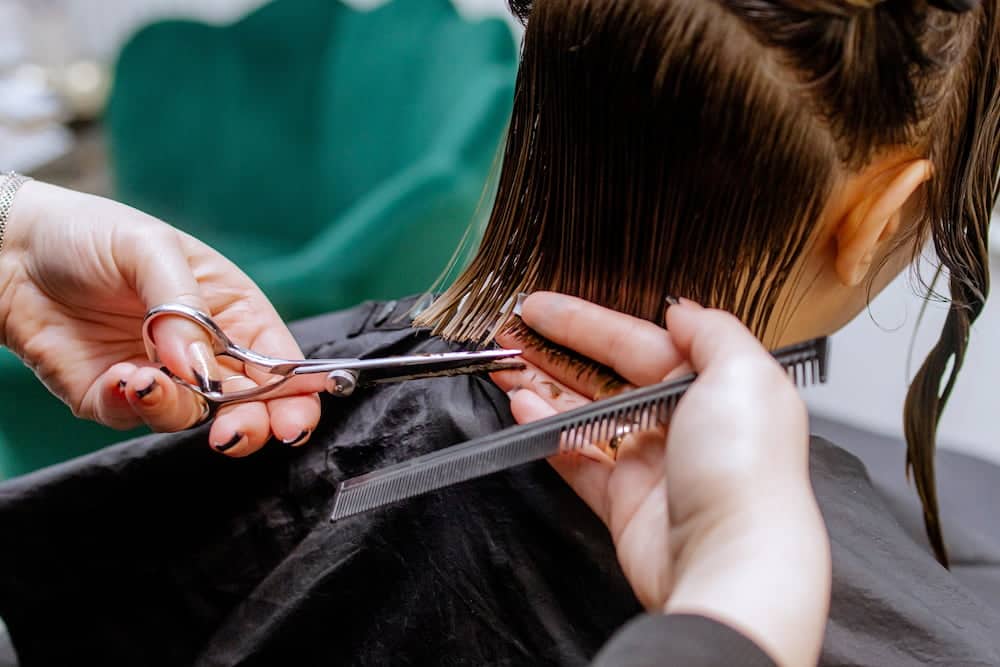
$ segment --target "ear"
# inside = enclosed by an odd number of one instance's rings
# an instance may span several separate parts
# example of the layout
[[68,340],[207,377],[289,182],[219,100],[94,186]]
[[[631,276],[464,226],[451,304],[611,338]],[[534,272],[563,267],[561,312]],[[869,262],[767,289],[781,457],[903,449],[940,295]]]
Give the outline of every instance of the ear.
[[864,189],[865,194],[849,211],[836,231],[837,249],[835,269],[840,282],[846,287],[856,287],[866,278],[877,253],[898,230],[902,219],[903,208],[919,187],[931,177],[932,165],[927,159],[912,159],[879,174]]

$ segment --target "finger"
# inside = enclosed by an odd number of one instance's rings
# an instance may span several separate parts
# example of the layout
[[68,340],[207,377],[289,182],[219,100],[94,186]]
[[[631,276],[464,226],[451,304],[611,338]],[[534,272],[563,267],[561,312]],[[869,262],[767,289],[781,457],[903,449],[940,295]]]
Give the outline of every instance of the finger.
[[607,496],[616,502],[608,502],[608,526],[614,536],[618,537],[622,529],[629,524],[641,501],[645,499],[656,485],[663,480],[665,472],[664,459],[666,443],[665,433],[660,428],[627,435],[618,453],[615,465],[615,474],[608,479]]
[[[176,233],[140,233],[123,237],[119,244],[124,246],[116,256],[121,258],[122,270],[131,281],[146,308],[169,303],[179,303],[211,315]],[[183,317],[160,317],[153,322],[150,331],[159,361],[176,375],[208,391],[217,391],[222,374],[211,347],[212,340],[208,333],[198,325]]]
[[[88,394],[93,393],[93,398],[89,410],[96,421],[114,429],[125,430],[139,425],[143,422],[130,405],[126,393],[128,378],[134,374],[138,367],[131,363],[120,363],[114,365],[102,374],[95,382]],[[85,397],[85,403],[89,400]]]
[[[245,342],[254,350],[265,355],[287,359],[304,359],[303,353],[283,322],[274,310],[268,305],[255,309],[253,316],[261,318],[260,330],[253,339]],[[304,374],[291,379],[282,386],[278,392],[278,396],[306,395],[324,391],[326,376],[325,372],[317,374]],[[275,381],[275,376],[253,367],[248,367],[245,374],[260,385]]]
[[193,393],[180,386],[159,369],[151,367],[138,367],[126,380],[125,394],[130,406],[137,416],[153,430],[160,432],[173,432],[190,428],[202,420],[205,408],[202,400]]
[[695,372],[703,372],[709,365],[742,356],[761,357],[773,360],[761,344],[745,326],[734,316],[721,310],[711,310],[686,304],[679,307],[671,308],[666,315],[673,342],[678,352],[688,359]]
[[650,322],[613,311],[574,297],[548,292],[538,292],[529,296],[522,305],[522,318],[525,324],[542,336],[609,367],[628,381],[640,386],[657,383],[682,360],[670,338],[662,328]]
[[563,412],[591,403],[588,399],[554,378],[533,364],[525,362],[523,369],[503,371],[491,374],[493,381],[502,389],[507,392],[517,389],[524,389],[529,390],[539,396],[557,412]]
[[320,418],[321,408],[319,396],[313,395],[270,400],[266,402],[270,423],[270,427],[276,439],[289,446],[300,446],[308,442]]
[[[233,405],[222,409],[215,419],[209,434],[209,442],[213,449],[228,456],[237,458],[247,456],[259,450],[271,438],[270,421],[267,406],[260,401]],[[230,392],[253,388],[259,386],[247,377],[236,375],[225,380],[223,386],[224,392]]]
[[[614,462],[594,447],[581,452],[574,452],[548,458],[549,462],[557,472],[598,516],[606,523],[607,515],[606,491],[610,474],[614,467]],[[523,424],[539,420],[556,414],[556,410],[538,395],[529,390],[516,390],[511,395],[511,411],[518,423]]]
[[605,367],[586,364],[582,365],[566,359],[564,355],[553,355],[550,349],[539,349],[530,341],[518,341],[513,334],[503,334],[497,337],[497,341],[501,346],[511,348],[518,347],[522,349],[521,361],[546,374],[550,379],[589,401],[609,397],[635,387]]
[[[278,391],[280,398],[269,399],[265,404],[269,417],[269,427],[275,438],[289,446],[301,446],[309,440],[321,416],[321,404],[316,392],[324,390],[325,384],[325,374],[306,374],[286,382]],[[254,315],[265,318],[264,329],[249,343],[253,349],[263,354],[288,359],[303,359],[304,355],[277,313],[268,307],[256,311]],[[259,384],[274,382],[274,376],[253,367],[246,367],[246,375]]]
[[[199,326],[188,320],[175,316],[167,316],[156,319],[151,325],[150,332],[155,344],[158,362],[169,369],[177,376],[207,391],[218,391],[221,386],[222,371],[210,344],[208,334]],[[204,312],[209,312],[199,307]]]

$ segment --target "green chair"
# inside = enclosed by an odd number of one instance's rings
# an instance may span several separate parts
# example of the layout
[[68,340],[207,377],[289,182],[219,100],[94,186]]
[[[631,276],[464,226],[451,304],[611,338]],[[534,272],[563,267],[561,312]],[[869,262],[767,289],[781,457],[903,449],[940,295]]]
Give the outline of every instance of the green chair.
[[[516,46],[508,25],[497,19],[469,23],[458,15],[449,0],[397,0],[371,12],[359,12],[332,0],[276,0],[235,24],[219,28],[180,20],[155,24],[138,33],[121,52],[107,118],[118,198],[196,235],[229,256],[259,283],[285,318],[292,319],[344,307],[365,299],[394,297],[426,289],[443,270],[465,230],[487,211],[479,205],[509,113],[517,61]],[[68,410],[35,387],[33,378],[9,358],[0,358],[0,384],[17,390],[15,401],[0,401],[0,474],[18,474],[121,439],[123,435],[73,422]]]

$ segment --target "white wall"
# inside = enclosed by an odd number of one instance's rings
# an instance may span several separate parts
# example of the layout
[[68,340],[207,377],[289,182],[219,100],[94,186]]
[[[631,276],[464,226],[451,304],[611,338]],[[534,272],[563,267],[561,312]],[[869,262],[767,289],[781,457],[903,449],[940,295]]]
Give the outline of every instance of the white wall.
[[[216,23],[229,22],[264,4],[266,0],[62,0],[72,22],[74,38],[85,55],[107,61],[111,61],[118,49],[137,28],[154,20],[170,17],[188,17]],[[505,0],[453,0],[461,12],[469,17],[492,16],[504,16],[514,26],[514,22],[507,9]],[[379,6],[390,0],[342,0],[346,4],[363,9]],[[38,0],[17,0],[23,2],[35,2]]]
[[[902,408],[908,382],[937,338],[947,310],[945,304],[931,303],[919,331],[915,323],[923,300],[921,288],[905,273],[873,302],[870,313],[864,313],[833,338],[830,382],[825,386],[807,390],[807,401],[814,412],[882,433],[902,437]],[[997,418],[1000,414],[1000,349],[993,346],[1000,341],[1000,299],[993,297],[972,331],[970,347],[964,367],[940,426],[939,438],[943,446],[971,453],[1000,463],[1000,442]],[[1000,275],[1000,257],[997,253],[999,237],[995,233],[991,269],[994,276]],[[907,369],[907,356],[912,340],[913,344],[913,368]],[[937,290],[947,294],[947,285],[939,285]],[[924,273],[929,281],[932,274],[929,269]]]

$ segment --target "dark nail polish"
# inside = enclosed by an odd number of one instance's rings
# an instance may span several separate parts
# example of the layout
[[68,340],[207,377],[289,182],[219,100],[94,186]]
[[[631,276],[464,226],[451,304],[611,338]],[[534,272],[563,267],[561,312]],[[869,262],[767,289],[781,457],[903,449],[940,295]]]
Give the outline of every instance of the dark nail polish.
[[228,442],[212,446],[217,451],[223,453],[230,450],[236,446],[244,437],[242,433],[236,432]]
[[220,393],[222,390],[222,383],[220,380],[208,379],[196,370],[192,368],[192,372],[199,387],[204,391],[214,393]]
[[221,391],[221,381],[215,378],[218,374],[216,360],[210,348],[203,342],[199,341],[189,345],[188,352],[191,371],[202,391],[211,392]]
[[302,442],[309,436],[311,432],[309,429],[305,429],[296,437],[290,440],[282,440],[283,444],[290,446],[294,446]]
[[157,383],[154,379],[147,387],[140,389],[136,390],[136,395],[139,399],[143,399],[154,391],[157,387]]

